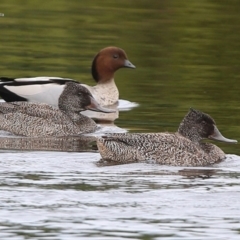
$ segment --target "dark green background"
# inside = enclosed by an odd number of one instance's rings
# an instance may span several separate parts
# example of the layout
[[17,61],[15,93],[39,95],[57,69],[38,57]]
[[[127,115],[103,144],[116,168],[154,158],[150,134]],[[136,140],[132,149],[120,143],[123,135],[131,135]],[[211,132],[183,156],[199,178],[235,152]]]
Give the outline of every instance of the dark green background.
[[[90,74],[91,61],[96,53],[102,48],[112,45],[120,47],[126,51],[131,62],[137,66],[137,70],[121,69],[116,74],[115,79],[120,91],[120,98],[137,102],[141,105],[134,110],[120,113],[120,117],[116,122],[117,126],[140,132],[175,131],[179,123],[190,107],[194,107],[210,114],[216,120],[218,127],[225,137],[240,140],[240,116],[239,97],[240,87],[239,81],[240,73],[240,1],[206,0],[197,1],[193,0],[154,0],[148,1],[142,0],[100,1],[58,0],[48,1],[30,0],[26,1],[10,0],[1,0],[0,11],[5,16],[0,18],[0,75],[12,77],[37,76],[54,76],[74,78],[90,85],[94,83]],[[240,154],[239,145],[231,145],[219,144],[228,153]]]

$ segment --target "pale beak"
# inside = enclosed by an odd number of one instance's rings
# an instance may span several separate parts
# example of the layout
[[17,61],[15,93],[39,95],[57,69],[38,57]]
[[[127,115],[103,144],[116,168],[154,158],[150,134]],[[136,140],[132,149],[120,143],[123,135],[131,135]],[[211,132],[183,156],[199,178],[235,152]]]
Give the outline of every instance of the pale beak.
[[136,68],[135,65],[133,65],[130,61],[126,59],[124,62],[124,67],[131,68]]
[[215,124],[214,127],[214,133],[208,137],[210,139],[219,141],[229,143],[237,143],[237,140],[229,139],[224,137],[220,132],[216,126]]
[[90,105],[86,106],[85,109],[88,110],[94,111],[107,113],[111,113],[116,112],[115,110],[106,108],[99,105],[96,100],[92,97],[90,97],[91,102]]

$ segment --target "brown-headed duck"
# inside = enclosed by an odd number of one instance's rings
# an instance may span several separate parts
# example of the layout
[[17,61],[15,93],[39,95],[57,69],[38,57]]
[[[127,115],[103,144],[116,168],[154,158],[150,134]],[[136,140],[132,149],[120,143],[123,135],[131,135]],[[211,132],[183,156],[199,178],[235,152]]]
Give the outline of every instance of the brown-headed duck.
[[[42,77],[20,78],[15,78],[0,77],[0,96],[7,102],[20,101],[37,102],[46,103],[57,107],[59,97],[68,81],[78,82],[72,79],[56,77]],[[97,84],[94,86],[90,86],[80,83],[88,89],[99,104],[103,106],[115,104],[119,98],[119,92],[114,80],[114,73],[121,68],[135,68],[135,66],[129,61],[125,52],[122,48],[114,47],[107,47],[101,50],[94,58],[92,64],[92,75]]]

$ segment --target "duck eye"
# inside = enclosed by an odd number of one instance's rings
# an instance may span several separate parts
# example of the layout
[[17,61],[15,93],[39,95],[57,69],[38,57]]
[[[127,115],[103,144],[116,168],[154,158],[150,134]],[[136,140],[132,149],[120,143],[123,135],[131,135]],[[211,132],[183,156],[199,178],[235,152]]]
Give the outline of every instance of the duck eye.
[[115,59],[117,59],[119,56],[116,54],[114,54],[113,57]]

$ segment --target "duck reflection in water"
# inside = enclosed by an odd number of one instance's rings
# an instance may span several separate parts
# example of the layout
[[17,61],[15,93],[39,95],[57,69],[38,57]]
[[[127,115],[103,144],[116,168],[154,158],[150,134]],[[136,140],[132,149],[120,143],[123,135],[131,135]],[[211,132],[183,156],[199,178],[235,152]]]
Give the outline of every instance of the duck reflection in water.
[[175,133],[124,133],[108,134],[97,139],[97,145],[103,161],[112,161],[120,163],[143,162],[152,162],[164,165],[181,166],[208,166],[221,161],[225,159],[225,153],[218,147],[211,143],[202,142],[203,139],[209,139],[216,140],[228,143],[235,143],[238,141],[225,138],[219,131],[214,120],[209,115],[197,110],[191,109],[181,122],[177,132]]
[[49,151],[72,152],[97,152],[96,144],[95,140],[96,140],[94,136],[88,136],[80,135],[78,136],[55,137],[20,137],[12,136],[0,137],[0,149],[5,151],[6,150],[37,151]]

